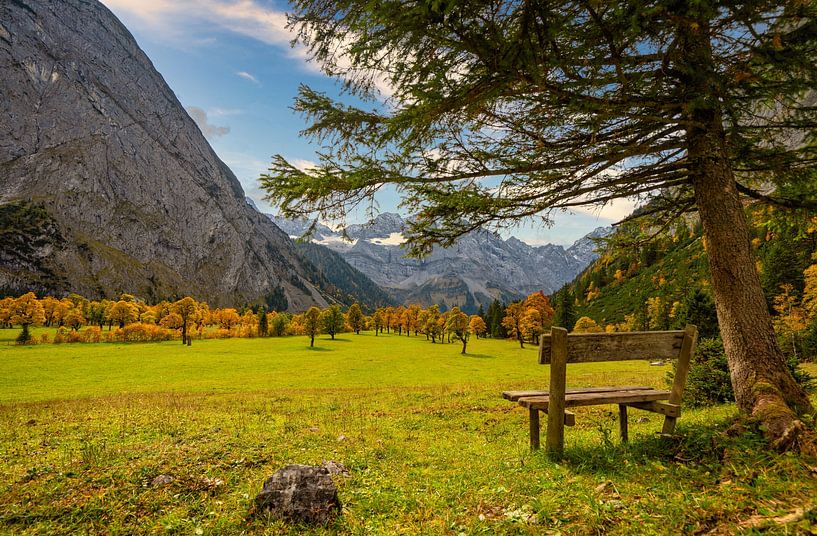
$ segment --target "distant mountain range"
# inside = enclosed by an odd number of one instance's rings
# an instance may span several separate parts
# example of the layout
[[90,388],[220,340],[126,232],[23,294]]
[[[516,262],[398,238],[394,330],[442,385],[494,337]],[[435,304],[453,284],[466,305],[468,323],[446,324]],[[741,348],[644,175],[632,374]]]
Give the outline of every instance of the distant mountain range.
[[[458,306],[469,312],[476,310],[481,303],[485,307],[495,299],[509,301],[540,290],[550,294],[572,280],[597,257],[595,239],[606,236],[613,230],[609,227],[600,227],[567,248],[557,245],[531,246],[514,237],[503,239],[498,233],[482,230],[467,233],[451,248],[437,248],[423,260],[407,258],[401,245],[406,222],[399,214],[382,212],[369,224],[348,225],[346,235],[317,223],[310,240],[315,244],[326,246],[387,291],[396,301],[418,303],[425,306],[435,303],[449,307]],[[292,238],[302,237],[312,223],[307,220],[293,220],[270,216],[273,222]]]

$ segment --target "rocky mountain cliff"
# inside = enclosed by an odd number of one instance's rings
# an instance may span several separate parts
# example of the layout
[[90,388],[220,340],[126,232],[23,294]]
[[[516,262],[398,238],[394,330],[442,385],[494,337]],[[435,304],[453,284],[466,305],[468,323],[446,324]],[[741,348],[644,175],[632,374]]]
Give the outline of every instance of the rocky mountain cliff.
[[[412,302],[427,305],[435,303],[461,307],[470,312],[482,304],[486,307],[495,297],[505,302],[541,290],[550,294],[570,281],[596,258],[594,239],[609,234],[610,228],[600,227],[568,248],[556,245],[531,246],[513,237],[506,239],[490,231],[476,231],[463,236],[452,248],[436,248],[431,255],[422,260],[405,258],[405,252],[401,247],[405,222],[398,214],[382,213],[371,224],[349,225],[346,229],[346,237],[324,225],[316,224],[311,240],[336,251],[350,264],[365,274],[401,302]],[[311,223],[307,221],[271,217],[275,224],[292,237],[302,236]]]
[[295,310],[327,302],[310,280],[314,268],[299,256],[289,238],[265,217],[247,205],[240,183],[207,143],[203,135],[126,28],[98,0],[3,0],[0,4],[0,252],[0,293],[76,291],[90,297],[111,297],[127,291],[153,300],[187,294],[219,306],[265,302]]

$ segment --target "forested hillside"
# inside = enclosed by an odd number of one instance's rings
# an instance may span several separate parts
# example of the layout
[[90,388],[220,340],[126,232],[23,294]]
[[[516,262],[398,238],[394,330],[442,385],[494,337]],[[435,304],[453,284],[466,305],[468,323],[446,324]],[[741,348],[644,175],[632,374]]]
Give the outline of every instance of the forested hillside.
[[[554,301],[557,307],[557,320],[572,328],[578,319],[585,316],[596,322],[601,330],[647,330],[678,328],[687,323],[697,323],[703,337],[717,334],[717,325],[708,269],[706,248],[699,221],[693,217],[648,239],[656,230],[625,223],[606,244],[603,254],[575,280],[557,293]],[[813,358],[817,350],[817,219],[805,215],[766,208],[749,210],[752,227],[752,243],[765,294],[782,344],[787,352]]]
[[368,310],[383,306],[394,305],[394,301],[387,293],[364,274],[349,264],[337,253],[322,245],[309,242],[296,242],[296,250],[318,271],[313,277],[322,291],[336,300],[346,305],[358,302]]

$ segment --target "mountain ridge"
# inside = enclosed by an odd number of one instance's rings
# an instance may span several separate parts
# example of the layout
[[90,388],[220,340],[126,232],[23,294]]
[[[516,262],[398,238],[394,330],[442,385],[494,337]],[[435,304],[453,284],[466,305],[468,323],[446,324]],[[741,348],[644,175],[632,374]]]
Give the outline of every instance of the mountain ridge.
[[399,214],[385,212],[380,214],[370,223],[348,225],[343,232],[306,220],[289,220],[268,214],[275,224],[291,237],[300,237],[312,227],[311,241],[325,246],[340,254],[347,262],[365,274],[399,301],[427,305],[439,303],[448,307],[458,306],[473,312],[480,304],[485,307],[495,299],[507,302],[540,290],[550,294],[571,280],[596,258],[594,239],[606,236],[611,228],[600,227],[567,248],[552,244],[532,246],[514,237],[504,239],[495,232],[479,230],[466,234],[450,248],[437,248],[423,260],[404,258],[405,252],[400,246],[406,222]]

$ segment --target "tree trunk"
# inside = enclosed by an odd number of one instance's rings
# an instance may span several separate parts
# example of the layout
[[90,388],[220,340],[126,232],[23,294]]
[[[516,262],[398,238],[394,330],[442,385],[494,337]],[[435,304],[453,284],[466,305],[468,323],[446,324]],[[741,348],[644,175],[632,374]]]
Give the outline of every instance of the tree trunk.
[[778,345],[756,267],[750,240],[747,221],[729,161],[719,99],[713,81],[715,77],[707,25],[699,20],[696,26],[682,27],[680,52],[686,60],[689,119],[693,125],[687,129],[688,162],[704,236],[710,269],[718,319],[726,353],[736,400],[740,410],[758,420],[774,448],[785,450],[795,445],[804,427],[796,413],[811,411],[810,401],[790,373]]

